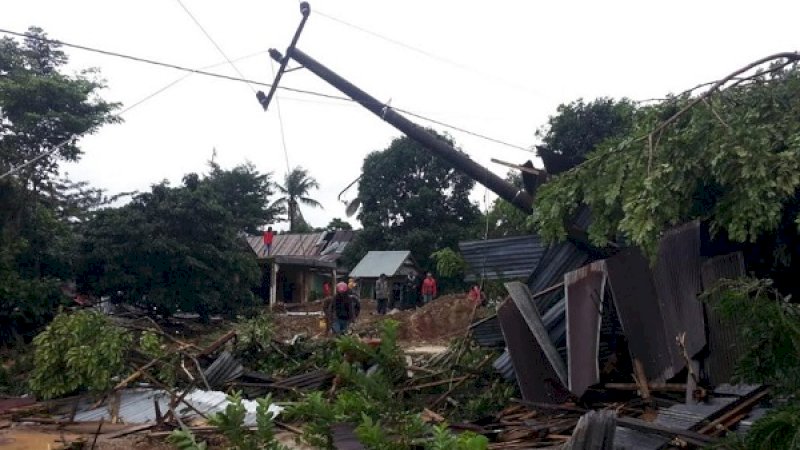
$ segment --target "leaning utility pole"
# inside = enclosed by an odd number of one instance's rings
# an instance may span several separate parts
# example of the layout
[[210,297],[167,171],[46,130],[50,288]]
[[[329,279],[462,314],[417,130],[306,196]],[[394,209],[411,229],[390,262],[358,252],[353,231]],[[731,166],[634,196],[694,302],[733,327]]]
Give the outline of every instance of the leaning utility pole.
[[494,192],[500,197],[527,213],[531,214],[533,200],[531,194],[513,185],[490,171],[430,132],[393,110],[390,106],[379,101],[337,74],[296,47],[299,36],[310,13],[310,5],[303,1],[300,6],[303,17],[287,50],[285,56],[275,49],[269,49],[270,56],[281,65],[267,96],[259,90],[257,97],[263,108],[267,108],[290,59],[294,60],[382,119],[422,145],[436,155],[452,164],[455,168]]

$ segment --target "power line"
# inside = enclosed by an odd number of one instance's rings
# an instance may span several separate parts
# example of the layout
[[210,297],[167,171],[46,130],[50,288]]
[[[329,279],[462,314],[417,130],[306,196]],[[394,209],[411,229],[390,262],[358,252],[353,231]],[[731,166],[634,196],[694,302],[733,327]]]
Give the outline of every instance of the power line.
[[[227,61],[236,72],[242,79],[246,78],[234,63],[212,37],[181,0],[176,0],[177,2],[208,39],[214,46],[217,50]],[[253,92],[255,95],[256,91],[254,87],[249,83],[245,82],[247,85]]]
[[[289,162],[289,158],[286,144],[284,127],[281,112],[279,96],[275,94],[275,99],[277,110],[277,114],[279,122],[281,140],[287,169],[287,178],[291,171],[291,167]],[[270,61],[270,65],[272,73],[273,73],[273,79],[275,75],[274,65],[271,59]]]
[[412,45],[403,42],[398,40],[330,15],[315,8],[314,13],[330,20],[398,46],[427,57],[466,71],[479,75],[486,78],[491,78],[501,82],[507,86],[543,97],[550,97],[540,92],[534,91],[529,88],[514,82],[505,79],[494,74],[481,71],[471,66],[461,63]]
[[[258,86],[271,87],[271,84],[242,77],[231,76],[208,71],[150,59],[71,43],[12,31],[0,28],[0,32],[24,38],[32,39],[69,48],[72,48],[147,64],[191,73],[230,81],[243,82]],[[395,110],[432,123],[448,128],[469,134],[475,137],[523,151],[532,152],[527,148],[512,144],[478,133],[469,131],[463,128],[427,117],[401,108],[391,107]],[[317,97],[350,102],[355,102],[352,98],[337,95],[278,85],[278,89]]]
[[[79,138],[79,134],[74,134],[57,144],[54,148],[31,159],[17,166],[14,166],[6,172],[0,175],[0,179],[5,178],[37,161],[49,156],[53,154],[71,141]],[[123,109],[116,115],[120,116],[128,112],[169,89],[194,74],[188,72],[187,74],[165,85]],[[266,52],[261,51],[237,58],[236,61],[246,59]],[[210,68],[225,64],[225,62],[205,66],[204,68]]]

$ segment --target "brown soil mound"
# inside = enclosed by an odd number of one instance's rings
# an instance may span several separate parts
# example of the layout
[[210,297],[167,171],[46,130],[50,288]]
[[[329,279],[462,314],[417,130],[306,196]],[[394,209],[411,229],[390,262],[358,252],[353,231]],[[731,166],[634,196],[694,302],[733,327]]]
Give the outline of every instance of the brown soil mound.
[[[376,314],[376,304],[374,300],[368,299],[362,300],[362,308],[360,316],[352,328],[353,333],[370,336],[377,336],[379,332],[378,324],[381,320],[390,319],[400,322],[398,333],[400,341],[409,342],[441,343],[464,334],[472,319],[486,316],[486,309],[478,307],[473,318],[473,304],[462,294],[452,294],[439,297],[423,307],[411,310],[399,311],[382,316]],[[299,333],[309,336],[321,336],[325,334],[319,327],[320,316],[289,316],[278,312],[275,318],[277,338],[288,339]],[[317,303],[291,310],[321,311],[321,304]]]

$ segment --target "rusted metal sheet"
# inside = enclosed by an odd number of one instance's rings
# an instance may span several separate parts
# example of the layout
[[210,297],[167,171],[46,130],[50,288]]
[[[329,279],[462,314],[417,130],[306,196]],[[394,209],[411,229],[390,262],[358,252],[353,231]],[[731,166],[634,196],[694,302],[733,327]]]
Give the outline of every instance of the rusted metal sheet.
[[564,361],[558,352],[543,322],[542,317],[535,305],[533,297],[526,285],[520,282],[505,283],[505,287],[524,319],[530,331],[534,336],[539,346],[544,353],[548,361],[558,376],[559,380],[563,385],[567,385],[567,373]]
[[568,386],[571,392],[579,397],[592,385],[599,383],[600,375],[598,360],[600,329],[606,280],[606,276],[602,262],[596,262],[564,275],[564,279],[566,295],[566,317]]
[[508,299],[498,308],[497,313],[512,361],[518,385],[523,398],[528,401],[555,403],[561,403],[569,398],[569,392],[546,357],[517,306],[513,300]]
[[[702,303],[696,298],[702,287],[700,271],[701,261],[701,233],[699,221],[694,221],[667,231],[660,241],[653,273],[653,280],[661,308],[663,322],[668,343],[677,343],[676,338],[685,333],[685,345],[687,353],[692,357],[699,353],[706,345],[705,325]],[[682,356],[682,351],[672,351],[673,370],[676,374],[685,367],[685,360]]]
[[661,308],[658,301],[648,261],[637,248],[627,248],[604,261],[615,306],[627,340],[632,359],[640,360],[650,381],[663,382],[675,375],[672,353],[677,346],[674,340],[667,337],[664,328]]
[[[734,369],[742,348],[737,331],[739,327],[735,318],[724,318],[715,308],[719,300],[716,295],[712,293],[711,302],[704,305],[708,324],[708,346],[709,354],[705,361],[706,369],[710,383],[714,385],[729,382],[734,373]],[[702,267],[702,279],[704,288],[710,290],[714,288],[720,279],[738,279],[745,275],[745,267],[743,255],[739,252],[714,257],[704,263]]]

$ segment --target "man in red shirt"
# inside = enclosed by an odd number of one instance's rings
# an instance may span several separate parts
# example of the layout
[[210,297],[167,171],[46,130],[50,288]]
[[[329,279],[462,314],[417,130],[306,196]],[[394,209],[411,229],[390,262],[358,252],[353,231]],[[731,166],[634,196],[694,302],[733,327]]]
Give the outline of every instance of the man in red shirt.
[[329,282],[325,281],[322,286],[323,292],[323,298],[327,298],[331,296],[331,286]]
[[429,271],[422,283],[421,291],[423,298],[423,305],[429,303],[432,299],[436,297],[437,293],[437,285],[435,280]]
[[266,249],[266,256],[270,256],[274,235],[271,226],[267,228],[268,229],[264,232],[263,237],[264,242]]

